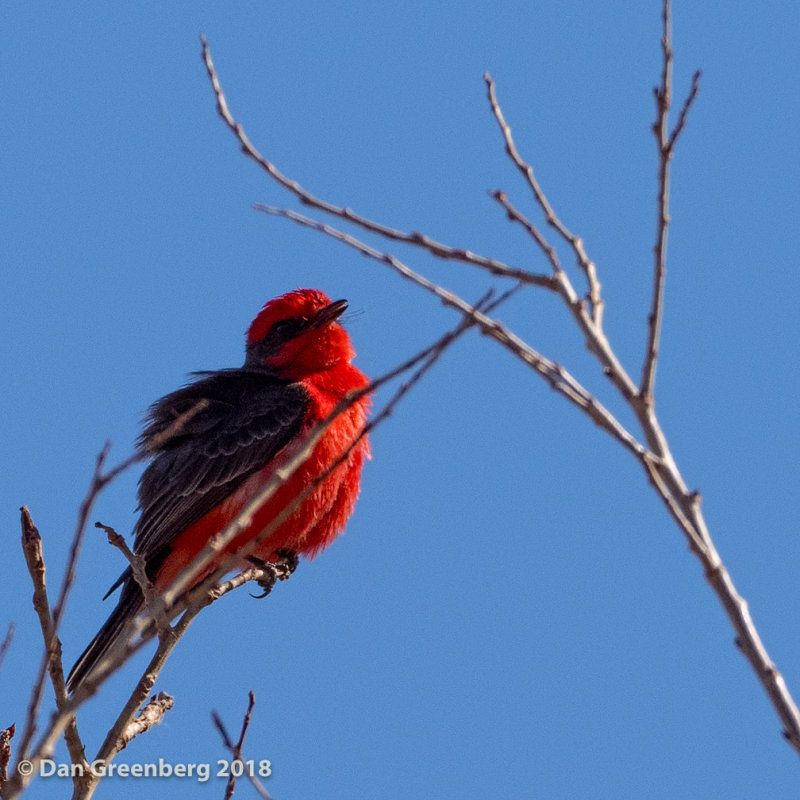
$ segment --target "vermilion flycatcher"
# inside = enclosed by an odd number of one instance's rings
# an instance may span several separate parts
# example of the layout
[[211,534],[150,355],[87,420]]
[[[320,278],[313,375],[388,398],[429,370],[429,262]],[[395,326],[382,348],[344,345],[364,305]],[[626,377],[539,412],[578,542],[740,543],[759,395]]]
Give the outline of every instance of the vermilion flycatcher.
[[[369,379],[351,363],[355,353],[348,335],[338,320],[348,304],[343,299],[333,302],[320,290],[299,289],[268,302],[249,327],[243,367],[196,374],[197,380],[157,401],[150,409],[138,446],[152,452],[152,459],[139,481],[138,497],[141,514],[135,529],[134,552],[143,558],[147,575],[159,593],[189,564],[213,535],[223,530],[271,478],[282,450],[327,416],[348,391],[365,387]],[[285,521],[255,547],[251,557],[266,563],[286,554],[314,556],[342,532],[357,500],[363,461],[370,454],[366,435]],[[291,500],[349,448],[365,424],[369,401],[365,395],[335,419],[307,459],[253,517],[251,524],[236,537],[205,574],[209,574],[224,558],[254,539]],[[83,682],[120,635],[126,622],[144,609],[142,591],[128,568],[111,589],[123,585],[119,603],[74,666],[67,682],[72,692]],[[206,401],[199,412],[187,418],[176,434],[159,442],[159,435],[200,401]]]

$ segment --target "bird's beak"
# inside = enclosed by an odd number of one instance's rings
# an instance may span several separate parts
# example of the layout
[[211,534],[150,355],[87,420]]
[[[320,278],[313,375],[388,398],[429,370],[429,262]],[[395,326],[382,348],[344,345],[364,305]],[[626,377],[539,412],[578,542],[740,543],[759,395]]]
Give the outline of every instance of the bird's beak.
[[317,328],[327,325],[338,319],[347,308],[348,304],[347,300],[342,299],[333,302],[326,306],[316,313],[311,321],[310,327]]

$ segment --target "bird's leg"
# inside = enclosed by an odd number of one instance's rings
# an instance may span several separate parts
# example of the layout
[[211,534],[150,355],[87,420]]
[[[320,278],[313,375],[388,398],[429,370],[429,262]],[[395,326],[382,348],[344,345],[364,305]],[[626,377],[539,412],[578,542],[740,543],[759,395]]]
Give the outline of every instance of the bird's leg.
[[256,599],[262,599],[270,593],[277,580],[287,580],[298,566],[299,560],[297,553],[290,550],[280,550],[274,554],[280,558],[277,562],[268,561],[252,556],[248,556],[248,561],[264,572],[256,581],[263,591],[258,595],[250,595]]

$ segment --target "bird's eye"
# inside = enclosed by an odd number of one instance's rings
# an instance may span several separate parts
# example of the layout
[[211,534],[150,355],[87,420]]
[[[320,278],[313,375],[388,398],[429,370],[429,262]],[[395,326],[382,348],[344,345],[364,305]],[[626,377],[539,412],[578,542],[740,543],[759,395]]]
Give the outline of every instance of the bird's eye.
[[298,334],[307,323],[307,319],[303,317],[296,317],[282,320],[275,323],[272,328],[272,332],[283,338],[290,338]]

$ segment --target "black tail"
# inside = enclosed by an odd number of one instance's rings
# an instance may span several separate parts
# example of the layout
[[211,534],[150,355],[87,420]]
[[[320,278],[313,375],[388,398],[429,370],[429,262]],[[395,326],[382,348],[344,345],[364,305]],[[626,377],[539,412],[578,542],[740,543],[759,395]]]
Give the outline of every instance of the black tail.
[[118,604],[89,645],[76,661],[67,679],[67,688],[72,694],[76,691],[100,662],[118,638],[128,620],[134,617],[138,612],[142,604],[141,592],[134,580],[125,582]]

